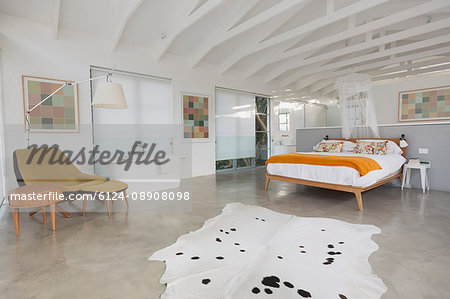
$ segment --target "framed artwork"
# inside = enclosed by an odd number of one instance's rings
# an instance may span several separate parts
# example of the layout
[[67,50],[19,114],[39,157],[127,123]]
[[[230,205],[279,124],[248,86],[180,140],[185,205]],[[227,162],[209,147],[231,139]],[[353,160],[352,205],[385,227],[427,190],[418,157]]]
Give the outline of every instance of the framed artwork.
[[[34,109],[30,114],[30,132],[34,132],[75,133],[79,132],[79,118],[78,89],[73,85],[67,85],[46,101]],[[56,90],[67,81],[46,78],[27,76],[22,76],[24,113],[33,107],[50,94]],[[26,127],[26,118],[25,120],[25,129]]]
[[429,121],[446,120],[450,119],[450,86],[446,86],[442,87],[436,87],[424,89],[399,92],[399,122],[424,121]]
[[203,95],[186,93],[182,92],[183,112],[183,119],[184,139],[189,139],[197,141],[205,140],[209,140],[209,106],[210,104],[208,96]]

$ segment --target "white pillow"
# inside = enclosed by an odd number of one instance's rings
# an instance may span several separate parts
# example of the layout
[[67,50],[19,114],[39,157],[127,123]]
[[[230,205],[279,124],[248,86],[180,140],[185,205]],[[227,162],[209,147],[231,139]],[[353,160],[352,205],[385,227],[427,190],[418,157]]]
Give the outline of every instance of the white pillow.
[[353,152],[354,148],[356,147],[356,143],[350,142],[351,141],[339,140],[323,140],[316,145],[313,148],[314,151],[317,151],[319,144],[323,142],[328,143],[340,142],[344,142],[342,150],[342,152]]
[[393,141],[387,140],[379,140],[363,139],[359,139],[362,141],[377,142],[381,142],[388,141],[387,147],[386,154],[403,154],[403,152],[401,148],[395,143]]

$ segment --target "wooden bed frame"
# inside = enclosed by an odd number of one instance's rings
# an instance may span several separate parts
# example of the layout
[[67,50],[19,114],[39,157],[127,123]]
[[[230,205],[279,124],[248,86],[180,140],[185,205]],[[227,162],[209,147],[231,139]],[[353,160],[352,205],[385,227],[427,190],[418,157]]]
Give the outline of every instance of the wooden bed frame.
[[[266,179],[265,186],[265,190],[267,191],[269,186],[270,180],[275,180],[282,181],[304,185],[317,187],[341,191],[353,193],[355,194],[359,210],[363,212],[362,193],[382,185],[391,181],[398,178],[401,180],[402,178],[402,173],[401,168],[399,171],[369,186],[363,187],[336,184],[328,183],[317,181],[313,181],[293,178],[275,175],[273,175],[266,173],[265,175]],[[359,139],[389,140],[395,143],[400,146],[400,138],[366,138],[350,139],[334,138],[330,138],[330,140],[342,140],[354,142]],[[402,148],[403,152],[402,156],[406,158],[407,154],[406,148]]]

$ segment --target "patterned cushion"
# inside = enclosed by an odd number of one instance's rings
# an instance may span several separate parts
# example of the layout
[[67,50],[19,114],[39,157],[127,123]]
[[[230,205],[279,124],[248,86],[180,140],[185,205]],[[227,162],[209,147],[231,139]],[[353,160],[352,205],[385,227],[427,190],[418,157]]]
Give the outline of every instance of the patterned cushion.
[[364,141],[358,140],[357,143],[357,147],[356,145],[354,153],[368,154],[385,155],[386,153],[388,141],[376,142]]
[[318,147],[317,150],[317,152],[332,152],[337,153],[342,152],[342,147],[343,149],[344,142],[321,142]]

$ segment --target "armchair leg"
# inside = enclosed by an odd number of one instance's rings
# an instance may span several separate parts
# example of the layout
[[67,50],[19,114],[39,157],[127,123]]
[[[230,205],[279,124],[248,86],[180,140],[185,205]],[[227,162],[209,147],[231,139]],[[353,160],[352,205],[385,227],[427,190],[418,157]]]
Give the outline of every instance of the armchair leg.
[[123,192],[123,195],[127,205],[127,209],[129,206],[129,201],[128,203],[127,193],[125,189]]
[[55,205],[57,211],[62,214],[65,218],[71,218],[71,215],[63,209],[57,205]]
[[107,212],[107,213],[109,217],[111,213],[110,210],[110,202],[109,197],[107,200],[106,198]]
[[28,215],[32,216],[38,212],[43,208],[41,207],[37,207],[39,208],[36,208],[28,213],[30,214]]
[[46,214],[47,216],[46,211],[46,206],[44,206],[43,209],[43,224],[46,224]]
[[50,214],[52,227],[52,231],[55,231],[55,212],[56,204],[52,203],[54,204],[50,204]]
[[85,196],[83,199],[83,205],[82,216],[85,216],[85,214],[87,203],[87,199]]
[[19,236],[19,210],[15,208],[14,207],[13,214],[14,218],[15,226],[16,235]]

